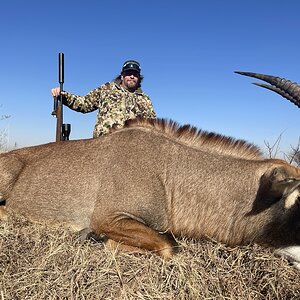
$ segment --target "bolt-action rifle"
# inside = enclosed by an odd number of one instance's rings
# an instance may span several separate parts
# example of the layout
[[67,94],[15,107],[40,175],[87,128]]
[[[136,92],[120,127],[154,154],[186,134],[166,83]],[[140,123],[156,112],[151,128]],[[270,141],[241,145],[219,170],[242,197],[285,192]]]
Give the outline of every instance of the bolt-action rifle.
[[59,79],[60,89],[59,96],[55,96],[54,99],[54,109],[52,113],[53,116],[56,116],[57,120],[56,129],[56,142],[65,141],[65,140],[69,140],[69,136],[71,131],[71,125],[69,124],[64,124],[63,121],[63,95],[62,95],[64,79],[64,53],[59,53]]

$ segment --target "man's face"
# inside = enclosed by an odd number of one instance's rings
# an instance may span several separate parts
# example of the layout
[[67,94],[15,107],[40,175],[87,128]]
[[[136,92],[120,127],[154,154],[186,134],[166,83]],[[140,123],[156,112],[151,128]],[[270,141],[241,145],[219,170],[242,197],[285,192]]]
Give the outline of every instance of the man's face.
[[137,89],[139,83],[140,75],[138,72],[134,71],[126,71],[121,74],[121,85],[126,89],[133,92],[134,91]]

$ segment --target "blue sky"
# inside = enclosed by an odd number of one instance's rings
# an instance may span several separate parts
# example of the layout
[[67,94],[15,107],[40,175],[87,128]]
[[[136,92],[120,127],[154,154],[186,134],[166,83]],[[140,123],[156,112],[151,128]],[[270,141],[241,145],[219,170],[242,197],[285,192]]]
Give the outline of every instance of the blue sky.
[[[82,96],[99,85],[111,80],[119,73],[123,62],[128,59],[135,59],[140,62],[144,76],[143,89],[151,98],[158,117],[173,119],[181,124],[190,124],[203,129],[246,140],[256,144],[264,149],[266,141],[272,144],[281,135],[281,148],[284,152],[292,145],[297,145],[300,134],[298,125],[300,109],[277,94],[250,84],[256,80],[235,74],[236,70],[269,74],[300,82],[300,38],[300,1],[269,1],[255,0],[249,1],[227,0],[194,1],[161,0],[141,1],[59,0],[10,0],[0,2],[1,45],[0,50],[0,115],[12,115],[9,119],[0,121],[0,127],[9,130],[9,144],[22,147],[55,141],[56,119],[51,116],[53,105],[50,89],[58,85],[58,53],[63,51],[65,58],[65,78],[64,89]],[[79,114],[64,107],[64,121],[72,125],[71,139],[91,137],[97,113]]]

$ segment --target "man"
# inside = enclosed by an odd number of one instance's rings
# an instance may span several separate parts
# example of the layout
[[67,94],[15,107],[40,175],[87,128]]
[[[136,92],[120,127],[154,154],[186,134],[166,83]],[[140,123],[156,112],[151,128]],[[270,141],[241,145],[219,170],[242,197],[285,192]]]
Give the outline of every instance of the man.
[[[93,133],[94,138],[101,136],[108,133],[111,127],[115,126],[118,128],[123,126],[126,120],[138,117],[149,118],[155,118],[156,115],[149,97],[141,90],[141,83],[143,79],[141,72],[140,64],[134,60],[128,60],[123,65],[120,75],[111,82],[106,83],[89,92],[89,93],[84,96],[80,96],[64,91],[62,92],[63,98],[63,104],[67,106],[71,109],[82,113],[86,113],[98,110],[97,118]],[[54,88],[51,90],[52,96],[59,96],[59,88]]]

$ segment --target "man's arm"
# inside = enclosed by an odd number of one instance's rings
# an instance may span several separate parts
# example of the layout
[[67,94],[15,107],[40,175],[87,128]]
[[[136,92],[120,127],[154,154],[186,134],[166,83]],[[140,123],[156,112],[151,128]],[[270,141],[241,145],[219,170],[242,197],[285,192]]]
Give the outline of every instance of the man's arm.
[[144,95],[140,100],[138,104],[140,112],[142,117],[147,118],[156,118],[156,114],[153,107],[152,103],[150,99],[147,95]]
[[[67,106],[71,109],[82,113],[86,113],[94,111],[98,109],[98,104],[101,98],[101,87],[98,87],[90,92],[84,96],[80,96],[64,91],[62,92],[63,100],[63,104]],[[51,90],[52,95],[55,96],[58,92],[57,88],[55,88]]]

